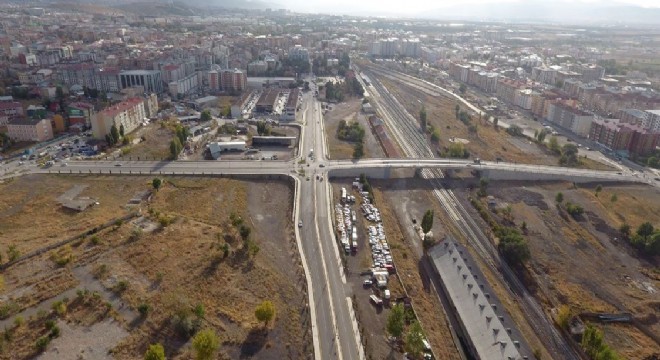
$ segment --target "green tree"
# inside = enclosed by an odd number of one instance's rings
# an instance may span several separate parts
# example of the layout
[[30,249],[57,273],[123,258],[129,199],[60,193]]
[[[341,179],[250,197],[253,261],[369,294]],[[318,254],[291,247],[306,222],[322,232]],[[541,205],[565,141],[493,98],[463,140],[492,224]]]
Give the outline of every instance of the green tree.
[[516,228],[510,227],[498,227],[495,232],[496,236],[499,238],[498,249],[511,265],[518,265],[523,263],[529,259],[531,255],[526,241]]
[[119,129],[119,133],[121,137],[124,137],[125,135],[125,128],[123,124],[121,124]]
[[405,349],[415,358],[420,357],[424,349],[424,335],[421,326],[418,321],[414,321],[410,326],[407,333],[405,341]]
[[431,135],[431,141],[435,143],[438,143],[440,140],[440,132],[438,129],[434,129]]
[[497,128],[498,128],[499,119],[496,116],[493,121],[494,127]]
[[459,91],[461,94],[465,94],[467,90],[467,86],[463,83],[461,83],[459,87]]
[[578,155],[578,149],[576,145],[572,144],[565,144],[561,149],[561,156],[559,160],[559,164],[565,166],[575,166],[579,164]]
[[616,193],[613,193],[610,199],[611,202],[613,203],[617,201],[618,199],[618,197]]
[[106,142],[109,146],[113,146],[115,144],[115,140],[112,136],[111,134],[106,134],[105,137]]
[[421,224],[422,229],[425,234],[429,232],[432,228],[434,219],[434,212],[431,208],[425,212]]
[[424,131],[425,133],[427,126],[427,114],[424,106],[423,105],[419,113],[420,124],[422,131]]
[[405,322],[404,309],[402,304],[396,304],[391,310],[388,316],[386,326],[386,331],[393,337],[398,339],[402,336],[404,329]]
[[543,143],[546,137],[547,133],[543,128],[538,134],[536,137],[536,138],[539,143]]
[[176,160],[181,152],[183,148],[181,143],[178,137],[176,137],[171,141],[170,146],[170,155],[172,160]]
[[154,178],[152,181],[152,187],[157,191],[159,190],[162,184],[162,180],[159,178]]
[[165,353],[163,346],[159,343],[158,343],[156,344],[149,345],[149,347],[145,353],[144,356],[144,360],[166,360]]
[[557,137],[555,136],[551,136],[548,143],[548,148],[552,153],[556,154],[560,154],[561,152],[560,146],[559,146]]
[[563,203],[564,197],[562,192],[558,192],[555,197],[555,201],[559,204]]
[[15,260],[19,258],[21,254],[15,245],[9,245],[7,252],[7,255],[10,262]]
[[484,197],[487,195],[487,191],[486,193],[489,183],[489,179],[484,177],[481,177],[479,183],[479,187],[478,196],[483,197]]
[[359,159],[363,157],[364,155],[364,147],[362,142],[356,142],[354,145],[353,158],[355,159]]
[[653,234],[654,233],[654,229],[653,225],[649,222],[645,222],[640,225],[637,229],[636,234],[641,237],[645,238]]
[[275,316],[275,305],[271,302],[267,300],[263,300],[257,307],[254,311],[254,316],[260,321],[264,323],[264,327],[268,326],[268,324]]
[[218,350],[220,346],[219,340],[214,330],[210,329],[206,329],[197,333],[194,337],[192,342],[192,346],[194,350],[196,360],[209,360],[213,358],[215,354]]
[[602,190],[602,184],[601,186],[600,184],[596,186],[595,191],[595,195],[597,198],[599,194]]
[[113,139],[113,145],[119,141],[120,137],[119,131],[114,123],[111,127],[110,133]]
[[656,168],[660,167],[660,160],[658,157],[654,156],[650,156],[647,160],[647,166],[654,168]]
[[264,323],[264,327],[266,327],[270,321],[274,318],[275,314],[275,308],[271,301],[266,300],[259,304],[255,310],[255,316],[257,320]]
[[211,114],[209,110],[204,110],[203,112],[202,110],[200,117],[200,121],[205,122],[207,122],[211,120],[212,118]]

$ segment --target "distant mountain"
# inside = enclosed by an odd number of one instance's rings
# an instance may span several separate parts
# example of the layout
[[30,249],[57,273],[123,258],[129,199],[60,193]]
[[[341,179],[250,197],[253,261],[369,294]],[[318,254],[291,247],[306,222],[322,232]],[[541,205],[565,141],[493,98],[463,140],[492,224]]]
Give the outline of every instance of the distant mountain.
[[510,2],[492,3],[468,6],[464,5],[442,7],[417,15],[429,18],[479,20],[537,21],[582,24],[659,24],[660,14],[660,8],[646,8],[634,5],[617,3],[613,1],[587,2],[560,0],[549,1],[543,0],[528,0],[520,2]]
[[[139,15],[163,16],[172,15],[187,16],[204,14],[203,9],[214,8],[237,9],[258,9],[275,8],[278,6],[262,0],[154,0],[105,0],[101,1],[97,0],[43,0],[43,3],[47,3],[70,6],[74,4],[87,4],[91,5],[102,4],[106,7],[111,7],[119,9],[123,11]],[[4,1],[0,0],[0,4]]]

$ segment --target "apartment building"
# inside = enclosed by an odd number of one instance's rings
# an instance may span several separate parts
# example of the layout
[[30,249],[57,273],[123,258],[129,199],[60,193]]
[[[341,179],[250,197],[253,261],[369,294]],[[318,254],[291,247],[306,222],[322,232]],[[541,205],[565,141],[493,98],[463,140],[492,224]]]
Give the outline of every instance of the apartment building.
[[647,115],[646,118],[642,121],[641,126],[646,129],[648,129],[652,132],[660,133],[660,110],[649,110],[645,111]]
[[618,119],[598,119],[593,121],[591,127],[589,135],[592,140],[596,141],[625,156],[629,156],[646,155],[652,153],[660,143],[660,133],[651,131],[642,127],[638,124],[634,124],[622,121]]
[[9,121],[7,125],[7,134],[13,141],[22,142],[40,142],[52,139],[53,137],[53,131],[52,124],[50,119],[15,119]]
[[220,84],[223,91],[233,91],[240,92],[244,91],[247,87],[247,78],[246,74],[242,71],[238,69],[225,69],[220,72]]
[[20,102],[11,100],[9,101],[0,101],[0,116],[3,116],[9,119],[16,118],[14,117],[23,116],[24,112],[23,108]]
[[531,78],[532,80],[547,84],[555,85],[557,73],[557,69],[549,67],[541,66],[543,67],[535,67],[532,69]]
[[569,66],[569,70],[573,72],[581,74],[581,80],[584,82],[589,82],[598,80],[604,77],[605,73],[605,69],[601,66],[593,64],[575,64]]
[[210,91],[214,92],[219,91],[220,87],[220,80],[218,71],[214,70],[212,70],[207,73],[208,78],[208,82]]
[[290,60],[309,61],[309,53],[308,49],[303,47],[300,45],[295,45],[295,46],[289,49],[288,57]]
[[547,113],[547,120],[573,132],[581,136],[587,136],[591,128],[591,124],[594,119],[594,115],[572,107],[560,101],[553,101],[549,103]]
[[93,136],[98,139],[105,139],[105,135],[109,134],[113,125],[119,129],[123,124],[125,133],[128,134],[140,125],[146,117],[144,100],[140,98],[132,98],[105,109],[99,112],[92,117],[92,128]]
[[[507,78],[503,78],[498,80],[496,92],[498,98],[503,101],[510,104],[514,104],[516,99],[516,95],[519,90],[523,90],[524,84],[519,81]],[[531,98],[530,100],[530,108],[531,106]]]

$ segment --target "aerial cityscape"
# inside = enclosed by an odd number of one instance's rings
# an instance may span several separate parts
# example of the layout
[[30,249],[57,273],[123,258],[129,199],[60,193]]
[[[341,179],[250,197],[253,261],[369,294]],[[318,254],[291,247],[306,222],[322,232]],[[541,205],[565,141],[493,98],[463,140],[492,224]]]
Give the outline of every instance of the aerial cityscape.
[[660,2],[650,0],[482,0],[325,2],[282,0],[0,0],[0,359],[110,359],[503,360],[544,359],[573,360],[660,359]]

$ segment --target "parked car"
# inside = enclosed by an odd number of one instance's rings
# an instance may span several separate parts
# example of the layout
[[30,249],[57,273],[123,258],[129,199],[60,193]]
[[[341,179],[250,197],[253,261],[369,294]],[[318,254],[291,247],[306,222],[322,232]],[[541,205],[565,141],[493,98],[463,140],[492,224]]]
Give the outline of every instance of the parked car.
[[363,281],[363,286],[368,287],[372,286],[373,285],[373,281],[371,279],[367,279]]

